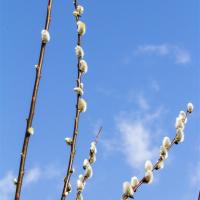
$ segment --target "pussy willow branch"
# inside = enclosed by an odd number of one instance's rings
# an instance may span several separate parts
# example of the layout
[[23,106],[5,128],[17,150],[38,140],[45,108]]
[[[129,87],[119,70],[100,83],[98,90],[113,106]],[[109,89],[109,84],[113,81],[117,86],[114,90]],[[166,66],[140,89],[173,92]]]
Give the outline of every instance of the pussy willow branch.
[[[25,165],[28,148],[29,141],[30,137],[30,132],[29,134],[28,129],[32,127],[33,117],[34,119],[35,108],[37,97],[39,86],[40,81],[41,77],[42,66],[44,58],[46,43],[42,42],[40,51],[39,60],[36,69],[36,74],[34,86],[32,96],[30,108],[29,115],[27,119],[27,123],[26,128],[24,140],[22,149],[21,156],[19,171],[17,180],[15,196],[15,200],[19,200],[20,198],[21,190],[23,181],[23,177],[25,172]],[[47,13],[46,17],[45,26],[45,30],[49,30],[50,23],[51,19],[52,1],[53,0],[49,0],[48,3]]]
[[[134,193],[135,192],[136,192],[141,185],[145,183],[145,177],[143,177],[136,186],[132,188]],[[175,136],[171,143],[168,149],[168,153],[170,150],[174,145],[175,143],[176,145],[176,138]],[[154,171],[159,163],[160,162],[164,159],[161,158],[161,156],[153,166],[153,170],[151,171]],[[122,196],[122,200],[126,200],[130,198],[126,196]],[[186,115],[186,119],[188,117],[189,113],[187,110]]]
[[[68,165],[67,174],[64,179],[64,184],[62,193],[61,200],[65,200],[66,199],[66,195],[67,189],[69,185],[70,179],[73,172],[73,164],[75,156],[76,150],[76,143],[78,132],[78,127],[80,116],[80,110],[78,109],[78,105],[80,98],[81,95],[77,93],[76,110],[75,118],[74,122],[74,126],[72,142],[70,151],[70,155]],[[81,83],[81,73],[79,70],[80,58],[78,58],[77,68],[78,70],[77,79],[77,87],[80,87]],[[81,46],[81,36],[82,35],[78,34],[77,39],[77,45]],[[74,4],[75,9],[77,9],[78,3],[78,1],[76,0],[73,2]],[[76,18],[76,22],[78,22],[80,17],[81,16],[77,16]]]
[[[99,140],[100,135],[102,132],[103,127],[101,126],[96,136],[95,140],[95,144],[97,144]],[[77,191],[76,196],[76,200],[79,200],[79,198],[78,198],[81,193],[80,191]],[[87,179],[84,175],[83,184],[85,185]],[[90,164],[92,164],[90,154],[89,155],[89,160],[88,160]]]

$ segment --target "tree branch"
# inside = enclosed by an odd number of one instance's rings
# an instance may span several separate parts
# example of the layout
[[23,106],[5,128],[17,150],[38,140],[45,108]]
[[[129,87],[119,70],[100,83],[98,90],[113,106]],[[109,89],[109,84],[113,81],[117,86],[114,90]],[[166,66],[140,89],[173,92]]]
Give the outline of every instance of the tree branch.
[[94,162],[96,162],[96,153],[97,153],[96,149],[96,145],[98,142],[99,137],[102,131],[102,128],[104,127],[100,127],[100,128],[97,135],[96,136],[95,141],[91,143],[91,145],[89,155],[89,160],[85,159],[83,163],[83,168],[84,168],[86,172],[85,171],[85,175],[80,175],[78,180],[77,181],[77,189],[76,198],[74,199],[79,200],[83,198],[81,198],[83,190],[85,188],[86,182],[92,175],[91,171],[90,177],[89,178],[88,173],[87,171],[91,170],[92,172],[92,167],[91,167]]
[[[137,191],[142,184],[146,183],[145,175],[138,183],[137,185],[133,187],[131,185],[133,193],[133,195],[136,191],[137,193]],[[160,156],[156,163],[153,166],[152,173],[153,171],[158,169],[158,165],[161,164],[159,163],[164,161],[162,157],[163,156]],[[174,144],[178,144],[176,137],[176,135],[167,149],[168,153],[170,150],[174,145]],[[122,195],[122,200],[128,200],[130,198],[134,198],[133,196],[129,196],[125,194]],[[186,114],[185,117],[184,122],[185,124],[188,116],[191,112],[190,112],[187,110],[185,114]]]
[[[25,134],[23,145],[22,149],[21,156],[19,171],[16,185],[15,200],[19,200],[23,181],[23,179],[25,171],[25,165],[28,148],[30,136],[30,129],[32,129],[32,124],[34,116],[37,97],[39,87],[41,76],[42,66],[44,58],[46,44],[47,43],[43,41],[41,42],[41,46],[38,64],[36,66],[36,74],[34,86],[33,90],[32,97],[29,114],[27,121],[26,129]],[[49,27],[51,19],[52,1],[53,0],[49,0],[48,3],[47,13],[46,17],[45,26],[45,30],[49,31]]]
[[[79,103],[81,99],[81,94],[77,92],[76,111],[74,123],[73,135],[72,140],[70,152],[70,155],[68,164],[67,173],[64,179],[64,184],[61,197],[61,200],[65,200],[67,195],[71,188],[70,183],[70,179],[72,175],[73,171],[73,164],[75,156],[76,150],[76,143],[78,132],[78,128],[80,116]],[[81,83],[82,73],[79,68],[80,64],[80,62],[82,59],[81,57],[77,56],[78,57],[77,70],[78,68],[77,79],[77,88],[82,88]],[[77,46],[81,46],[81,35],[79,32],[77,35]],[[76,0],[73,1],[74,5],[76,11],[78,6],[78,1]],[[76,24],[79,20],[81,16],[80,15],[76,15],[78,16],[75,16],[76,22]],[[78,29],[78,24],[77,27]]]

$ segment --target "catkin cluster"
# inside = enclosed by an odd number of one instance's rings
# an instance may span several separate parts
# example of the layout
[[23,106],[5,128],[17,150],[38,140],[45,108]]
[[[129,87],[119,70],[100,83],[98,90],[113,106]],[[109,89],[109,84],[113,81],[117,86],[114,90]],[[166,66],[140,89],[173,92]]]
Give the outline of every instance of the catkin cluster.
[[93,173],[92,164],[94,164],[96,161],[96,154],[97,152],[96,143],[95,141],[91,143],[90,149],[89,158],[84,160],[83,163],[83,168],[85,171],[85,173],[80,175],[79,176],[78,180],[77,181],[77,189],[76,200],[83,200],[83,198],[82,193],[85,187],[86,183],[87,180],[92,177]]
[[180,111],[175,123],[176,133],[175,138],[171,141],[169,137],[164,137],[160,149],[160,156],[157,162],[156,162],[154,166],[151,161],[147,160],[145,163],[145,174],[143,178],[139,181],[137,177],[136,176],[132,177],[130,182],[124,182],[123,185],[123,192],[122,199],[125,200],[129,198],[134,198],[134,194],[139,187],[144,183],[149,184],[153,182],[153,171],[163,169],[164,165],[164,161],[168,158],[168,153],[171,148],[174,144],[178,144],[184,141],[184,131],[185,125],[187,122],[187,118],[188,114],[192,113],[193,109],[193,105],[192,103],[188,103],[186,112],[182,111]]

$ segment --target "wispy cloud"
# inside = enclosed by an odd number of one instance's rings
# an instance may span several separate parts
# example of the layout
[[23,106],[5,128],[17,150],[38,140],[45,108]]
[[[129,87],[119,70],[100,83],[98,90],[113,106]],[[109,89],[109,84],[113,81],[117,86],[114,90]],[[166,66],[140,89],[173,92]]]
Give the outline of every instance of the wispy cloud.
[[199,161],[194,169],[193,171],[192,169],[191,180],[192,185],[196,187],[196,186],[200,186],[200,161]]
[[145,160],[150,159],[152,160],[157,159],[159,152],[159,147],[157,139],[156,139],[159,134],[160,136],[160,129],[161,129],[158,125],[160,118],[162,112],[163,114],[163,108],[158,108],[151,112],[150,106],[147,100],[142,96],[142,98],[137,98],[138,103],[139,111],[132,113],[126,111],[119,114],[115,118],[116,129],[116,133],[115,137],[108,140],[104,139],[103,143],[105,148],[109,153],[113,151],[117,151],[123,154],[126,161],[131,167],[140,171],[143,167]]
[[143,112],[137,113],[130,115],[128,113],[124,113],[117,117],[116,121],[116,125],[119,132],[121,144],[121,148],[120,150],[125,156],[127,163],[132,167],[139,170],[144,168],[143,167],[145,160],[150,159],[155,159],[158,155],[159,150],[158,149],[158,145],[156,145],[155,136],[159,133],[160,129],[157,128],[159,127],[154,126],[158,121],[161,113],[161,109],[159,109],[152,113],[146,113],[144,114]]
[[14,190],[14,185],[13,183],[14,175],[12,171],[8,172],[1,180],[0,178],[0,194],[1,200],[8,200],[10,199],[10,195]]
[[138,103],[141,109],[142,108],[144,110],[148,110],[150,106],[149,105],[147,101],[144,97],[145,96],[139,95],[138,98]]
[[26,175],[24,179],[24,182],[25,186],[29,185],[31,183],[36,182],[41,178],[42,174],[41,169],[39,167],[35,167],[35,168],[29,170]]
[[[63,174],[63,172],[59,167],[59,169],[53,165],[48,165],[42,168],[38,167],[35,167],[31,169],[28,171],[27,172],[24,178],[24,187],[26,187],[33,183],[38,183],[36,182],[43,180],[41,181],[50,180],[59,177]],[[15,179],[14,172],[12,171],[10,171],[6,173],[4,177],[0,179],[0,199],[3,200],[10,200],[11,198],[11,194],[14,192],[15,188],[13,183],[14,177]]]
[[131,121],[123,118],[119,118],[121,119],[118,119],[118,126],[120,134],[122,141],[122,147],[121,152],[125,155],[127,162],[134,168],[138,168],[139,170],[142,165],[143,165],[145,160],[149,159],[153,159],[158,151],[156,147],[155,149],[154,147],[151,136],[152,135],[152,131],[141,121],[134,121],[136,120]]
[[134,103],[138,106],[140,106],[138,107],[143,110],[147,110],[151,107],[150,106],[148,102],[142,93],[143,92],[139,92],[131,90],[128,92],[127,99],[129,103]]
[[165,57],[171,57],[173,58],[175,63],[178,64],[188,64],[191,60],[191,56],[188,50],[187,50],[176,45],[164,44],[157,44],[159,45],[152,44],[148,44],[146,45],[142,45],[137,48],[135,52],[137,56],[138,55],[142,55],[140,54],[146,55],[144,54],[160,56]]

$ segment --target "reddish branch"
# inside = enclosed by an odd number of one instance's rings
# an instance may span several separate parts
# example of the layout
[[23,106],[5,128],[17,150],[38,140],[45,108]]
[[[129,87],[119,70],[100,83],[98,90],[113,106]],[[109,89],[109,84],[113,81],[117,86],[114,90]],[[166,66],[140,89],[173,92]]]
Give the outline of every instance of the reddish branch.
[[[132,188],[134,193],[136,192],[141,185],[145,183],[145,177],[143,177],[136,186]],[[158,165],[159,165],[159,163],[163,161],[162,157],[161,156],[153,166],[153,170],[152,171],[156,170]],[[174,144],[178,144],[176,142],[176,138],[175,136],[173,140],[172,140],[171,144],[168,149],[169,152],[170,150],[174,145]],[[131,197],[125,196],[123,194],[122,199],[122,200],[126,200],[130,198]],[[189,114],[190,114],[187,110],[186,115],[186,119]]]
[[[46,43],[42,42],[40,51],[39,60],[36,69],[36,74],[34,86],[33,90],[31,103],[30,108],[29,115],[27,119],[27,122],[25,134],[24,141],[22,149],[21,156],[19,171],[16,185],[15,200],[19,200],[20,198],[21,191],[23,180],[24,175],[25,171],[25,165],[28,148],[29,141],[30,137],[30,134],[28,130],[32,127],[33,117],[34,119],[35,108],[37,97],[39,86],[40,81],[41,77],[42,66],[44,58]],[[47,13],[46,18],[45,26],[45,30],[49,31],[49,27],[51,19],[52,1],[53,0],[49,0],[48,3]]]
[[[67,173],[64,179],[64,184],[62,193],[61,200],[65,200],[66,198],[67,193],[69,189],[70,179],[73,172],[73,164],[76,151],[76,143],[78,132],[78,128],[80,115],[80,111],[78,108],[78,104],[81,97],[81,95],[77,93],[76,110],[75,118],[74,123],[74,127],[72,141],[70,152],[70,155],[68,165]],[[81,87],[81,75],[82,75],[80,71],[79,70],[80,59],[81,60],[78,56],[77,71],[78,71],[77,78],[77,87]],[[81,46],[81,36],[79,33],[77,36],[77,45],[80,46]],[[78,5],[78,1],[76,0],[73,1],[75,9],[76,10]],[[77,16],[76,18],[76,22],[78,22],[80,18],[80,16]]]

